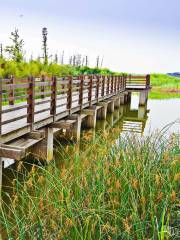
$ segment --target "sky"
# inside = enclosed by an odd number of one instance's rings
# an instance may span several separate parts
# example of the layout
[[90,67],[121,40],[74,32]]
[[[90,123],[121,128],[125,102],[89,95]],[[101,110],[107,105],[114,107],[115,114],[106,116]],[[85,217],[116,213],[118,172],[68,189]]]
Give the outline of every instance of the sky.
[[27,58],[32,54],[35,57],[42,54],[42,39],[41,32],[43,27],[47,27],[48,31],[48,41],[49,55],[57,53],[60,56],[64,50],[65,56],[65,61],[68,61],[70,55],[78,53],[89,56],[90,66],[95,66],[97,56],[104,57],[103,66],[119,72],[143,73],[162,72],[162,73],[180,71],[180,0],[74,0],[33,0],[29,1],[21,0],[0,0],[0,42],[5,46],[10,44],[10,34],[15,28],[19,29],[20,36],[24,39]]

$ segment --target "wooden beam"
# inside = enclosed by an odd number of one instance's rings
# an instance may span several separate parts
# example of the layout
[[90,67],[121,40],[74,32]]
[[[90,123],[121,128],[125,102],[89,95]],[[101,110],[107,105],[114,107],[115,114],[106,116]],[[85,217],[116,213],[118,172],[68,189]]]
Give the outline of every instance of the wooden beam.
[[49,126],[52,128],[56,128],[69,129],[73,128],[73,127],[76,122],[76,120],[72,120],[68,119],[70,120],[63,120],[56,122],[53,123]]
[[1,144],[0,147],[0,157],[8,158],[18,160],[20,160],[25,157],[26,153],[25,148],[19,147],[14,146],[10,145]]

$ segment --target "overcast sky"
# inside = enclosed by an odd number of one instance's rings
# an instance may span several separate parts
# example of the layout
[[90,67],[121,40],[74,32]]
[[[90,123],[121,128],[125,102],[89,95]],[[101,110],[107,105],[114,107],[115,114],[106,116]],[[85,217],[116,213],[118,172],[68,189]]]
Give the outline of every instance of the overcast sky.
[[35,57],[41,53],[41,47],[42,43],[41,34],[41,30],[44,26],[48,28],[48,45],[50,54],[58,53],[60,55],[64,49],[66,61],[71,54],[79,53],[90,56],[90,65],[94,66],[97,55],[104,56],[104,66],[113,69],[111,70],[140,73],[161,72],[169,72],[180,71],[180,0],[73,0],[32,0],[28,1],[22,0],[0,0],[0,41],[5,45],[10,43],[9,37],[12,30],[16,27],[19,29],[21,35],[25,42],[25,48],[29,56],[32,52]]

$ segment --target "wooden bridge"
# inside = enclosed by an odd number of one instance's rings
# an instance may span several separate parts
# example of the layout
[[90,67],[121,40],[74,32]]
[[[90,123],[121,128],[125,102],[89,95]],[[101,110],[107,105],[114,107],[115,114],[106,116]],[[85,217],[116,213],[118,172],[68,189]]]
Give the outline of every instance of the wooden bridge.
[[0,159],[5,158],[11,158],[17,160],[24,158],[27,154],[32,153],[37,157],[49,160],[53,159],[53,136],[65,130],[67,137],[74,137],[78,141],[80,137],[81,123],[90,128],[95,128],[96,124],[96,119],[106,119],[107,112],[114,112],[114,108],[119,108],[121,104],[124,104],[131,101],[131,92],[136,91],[140,92],[139,105],[145,105],[147,100],[148,94],[150,87],[150,75],[142,76],[111,76],[91,75],[87,76],[83,75],[76,77],[71,76],[58,78],[54,76],[50,78],[42,76],[41,78],[30,77],[27,79],[16,79],[12,77],[11,79],[0,79],[0,91],[1,95],[0,102]]

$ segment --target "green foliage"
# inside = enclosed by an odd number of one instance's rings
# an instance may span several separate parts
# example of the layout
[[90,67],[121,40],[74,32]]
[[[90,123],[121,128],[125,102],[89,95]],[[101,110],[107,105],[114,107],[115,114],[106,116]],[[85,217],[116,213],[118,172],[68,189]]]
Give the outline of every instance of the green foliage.
[[32,76],[38,77],[43,74],[48,76],[52,75],[61,76],[73,75],[88,74],[100,74],[105,75],[114,74],[113,72],[108,69],[104,69],[85,67],[75,67],[68,65],[60,65],[56,63],[46,64],[41,63],[39,60],[34,61],[30,61],[29,63],[21,61],[21,62],[12,61],[8,61],[3,59],[0,59],[0,76],[4,78],[7,78],[13,75],[17,78],[24,78],[29,76],[30,75],[34,75]]

